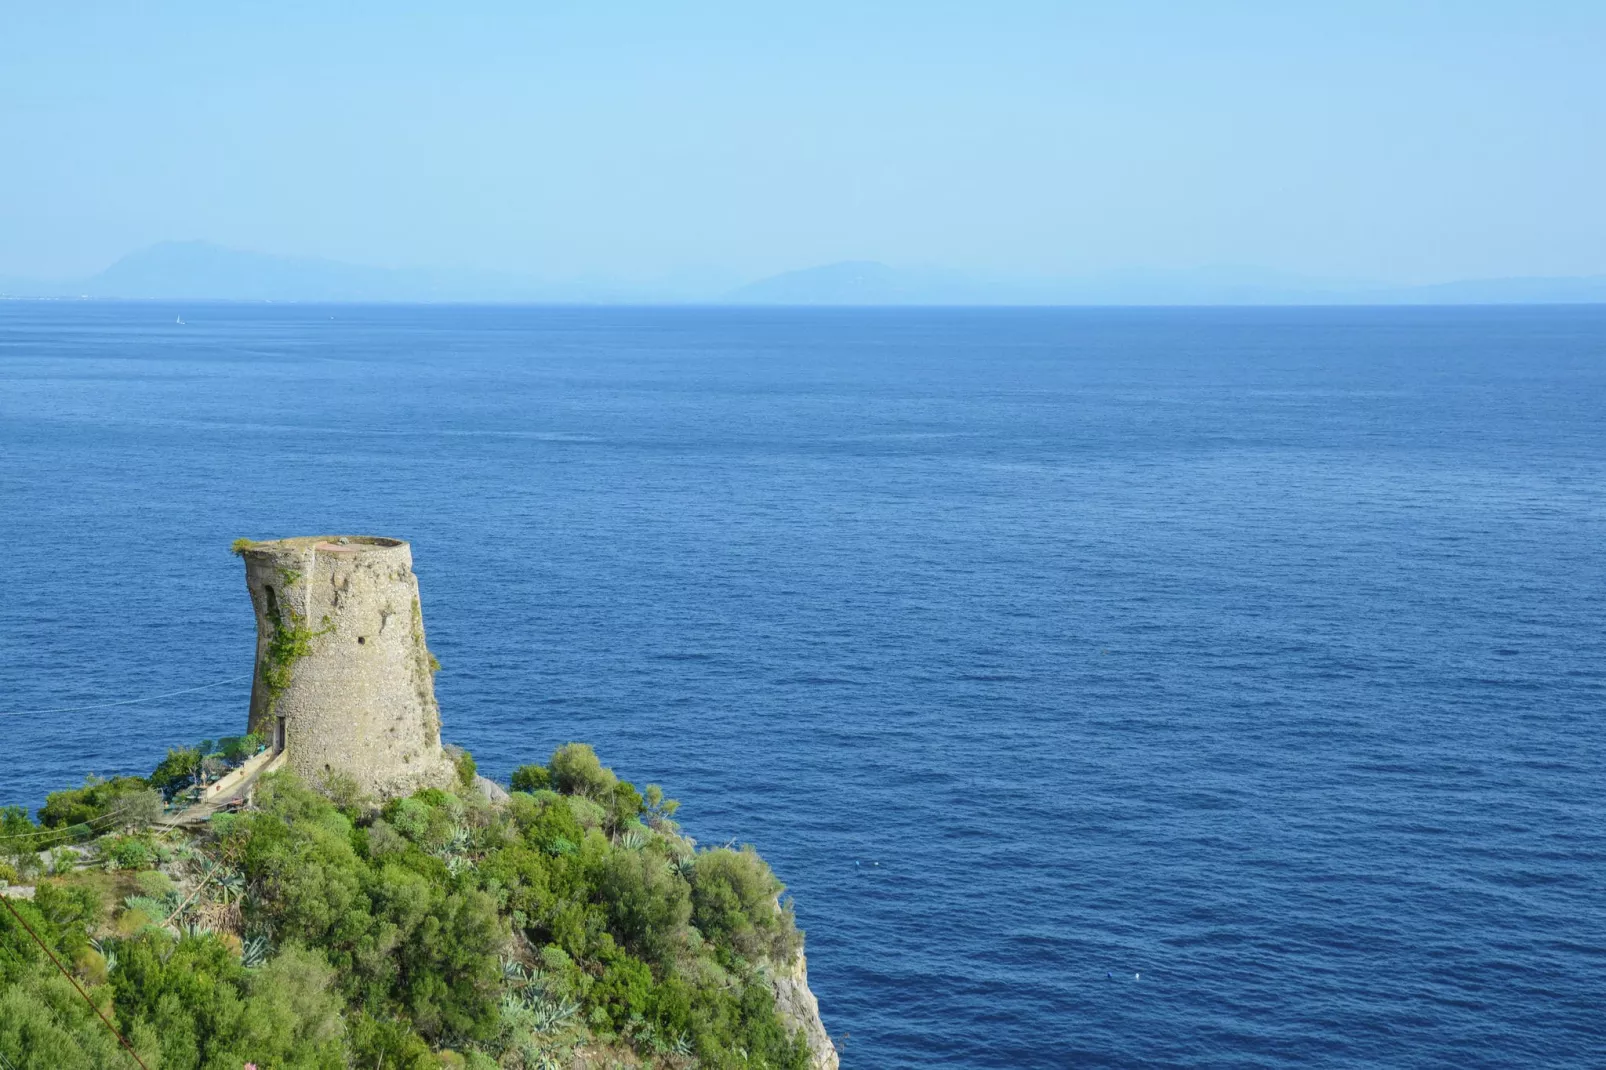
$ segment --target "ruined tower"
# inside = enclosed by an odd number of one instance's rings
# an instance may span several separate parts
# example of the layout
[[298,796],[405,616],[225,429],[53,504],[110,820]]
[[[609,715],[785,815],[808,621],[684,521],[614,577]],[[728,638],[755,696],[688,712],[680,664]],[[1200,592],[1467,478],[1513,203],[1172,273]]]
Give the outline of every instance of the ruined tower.
[[256,665],[248,725],[284,753],[287,766],[310,781],[332,771],[351,774],[366,792],[381,796],[404,794],[425,786],[447,787],[455,780],[455,768],[441,748],[439,713],[432,686],[436,663],[426,647],[419,591],[408,544],[402,540],[361,536],[325,536],[238,544],[257,621]]

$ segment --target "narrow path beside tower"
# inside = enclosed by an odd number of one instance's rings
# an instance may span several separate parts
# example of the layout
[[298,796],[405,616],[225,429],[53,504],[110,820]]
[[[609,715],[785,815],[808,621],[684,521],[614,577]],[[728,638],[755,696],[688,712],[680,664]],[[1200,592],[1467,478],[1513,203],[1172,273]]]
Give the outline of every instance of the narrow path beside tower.
[[237,800],[249,800],[257,782],[262,776],[283,768],[285,764],[285,751],[279,751],[247,774],[242,780],[225,790],[219,791],[179,812],[165,817],[156,822],[156,827],[165,829],[191,827],[205,823],[214,814],[236,804]]

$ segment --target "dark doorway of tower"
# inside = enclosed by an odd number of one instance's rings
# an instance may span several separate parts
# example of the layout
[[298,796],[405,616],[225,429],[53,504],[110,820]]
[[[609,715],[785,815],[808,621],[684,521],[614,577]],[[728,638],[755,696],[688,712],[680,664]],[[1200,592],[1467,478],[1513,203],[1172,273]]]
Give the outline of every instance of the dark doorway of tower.
[[280,753],[285,749],[286,739],[286,719],[282,715],[275,719],[274,727],[273,748],[274,753]]

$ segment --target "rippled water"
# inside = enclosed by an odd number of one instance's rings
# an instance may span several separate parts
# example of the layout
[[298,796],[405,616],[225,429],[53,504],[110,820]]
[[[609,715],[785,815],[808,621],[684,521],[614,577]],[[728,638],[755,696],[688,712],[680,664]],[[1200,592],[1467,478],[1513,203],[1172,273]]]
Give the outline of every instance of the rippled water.
[[[1606,310],[781,311],[251,307],[0,303],[0,803],[29,803],[89,772],[146,771],[171,743],[243,730],[253,636],[235,537],[370,531],[413,541],[447,731],[497,776],[569,739],[589,740],[628,778],[663,783],[702,842],[754,841],[794,891],[825,1019],[852,1067],[1606,1065]],[[150,704],[34,714],[230,680],[236,682]]]

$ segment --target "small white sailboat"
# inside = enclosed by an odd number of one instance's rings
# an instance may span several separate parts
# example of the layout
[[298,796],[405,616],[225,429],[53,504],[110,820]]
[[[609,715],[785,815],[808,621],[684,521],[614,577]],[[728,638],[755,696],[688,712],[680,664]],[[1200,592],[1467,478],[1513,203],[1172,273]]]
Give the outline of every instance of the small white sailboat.
[[185,325],[185,321],[183,320],[181,315],[179,315],[176,320],[177,325]]

